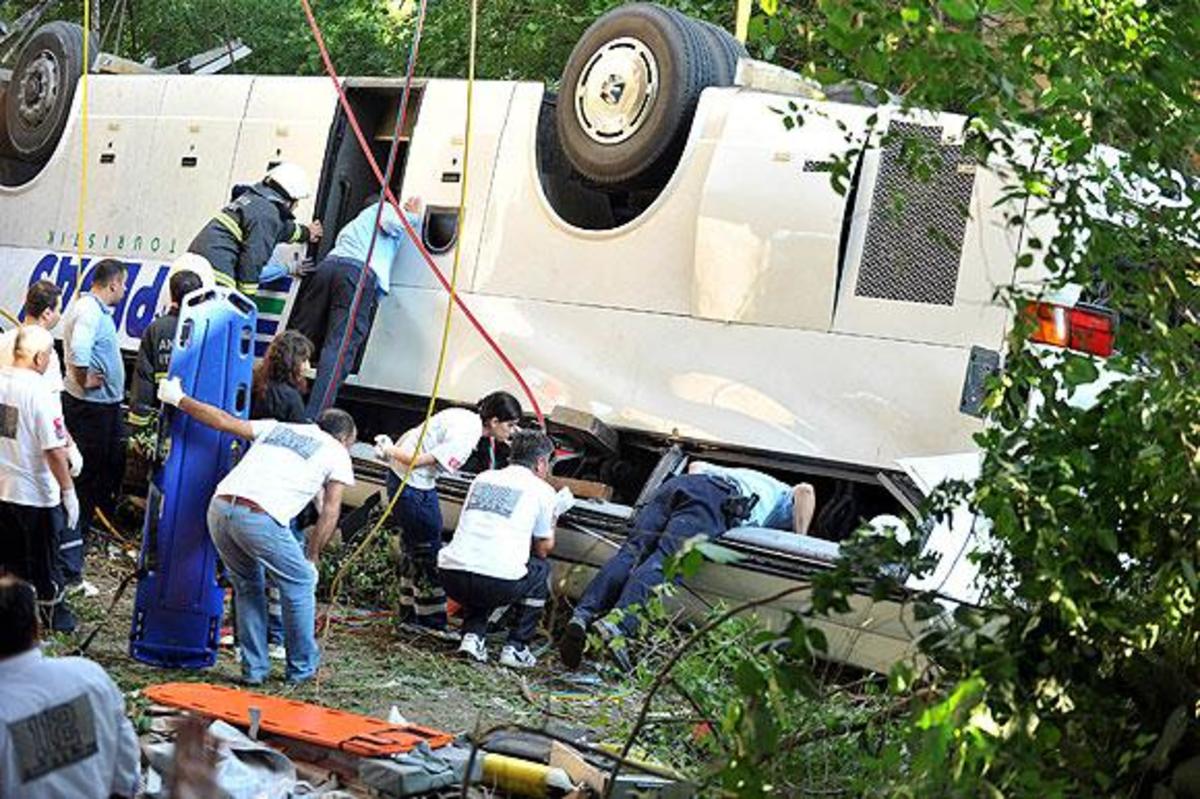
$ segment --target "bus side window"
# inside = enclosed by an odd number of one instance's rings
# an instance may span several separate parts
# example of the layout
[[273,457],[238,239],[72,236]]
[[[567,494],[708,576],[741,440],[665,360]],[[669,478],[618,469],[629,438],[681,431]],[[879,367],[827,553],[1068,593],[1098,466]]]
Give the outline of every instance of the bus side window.
[[430,206],[426,210],[423,228],[423,242],[431,254],[444,254],[453,248],[457,240],[458,208]]

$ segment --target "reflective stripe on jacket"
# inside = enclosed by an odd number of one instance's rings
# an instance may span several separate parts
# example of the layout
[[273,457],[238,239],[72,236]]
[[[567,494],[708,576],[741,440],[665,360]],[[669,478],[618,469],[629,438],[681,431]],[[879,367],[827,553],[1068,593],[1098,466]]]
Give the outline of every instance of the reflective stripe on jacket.
[[206,224],[188,247],[189,251],[207,258],[214,268],[214,278],[218,284],[234,288],[251,297],[256,293],[260,274],[278,244],[306,242],[309,235],[308,227],[295,222],[287,200],[270,186],[259,184],[235,187],[232,200]]

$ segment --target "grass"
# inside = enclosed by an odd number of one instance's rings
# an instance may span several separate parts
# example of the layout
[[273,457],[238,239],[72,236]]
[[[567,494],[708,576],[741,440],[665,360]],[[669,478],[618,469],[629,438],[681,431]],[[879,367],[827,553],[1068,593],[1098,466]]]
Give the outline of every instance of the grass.
[[[535,646],[543,662],[535,669],[519,673],[496,665],[467,662],[454,654],[454,646],[424,637],[402,636],[393,631],[391,617],[342,609],[323,643],[322,669],[317,680],[295,688],[282,681],[282,662],[273,662],[273,677],[258,691],[386,718],[393,705],[409,721],[456,733],[507,722],[537,725],[550,718],[597,731],[600,741],[619,728],[620,712],[611,724],[605,723],[613,706],[624,707],[633,696],[614,682],[587,689],[564,682],[556,673],[557,661],[545,638]],[[128,653],[128,638],[136,585],[131,583],[110,614],[105,614],[119,583],[132,566],[128,551],[123,554],[110,546],[107,558],[95,550],[88,555],[87,578],[101,590],[94,598],[75,597],[72,602],[80,623],[76,634],[52,636],[46,647],[49,654],[69,655],[98,624],[101,628],[85,654],[102,665],[138,708],[143,704],[139,692],[147,686],[174,681],[197,681],[234,685],[240,673],[234,650],[222,647],[215,666],[204,670],[166,670],[135,661]],[[502,640],[489,640],[489,653],[496,658]]]
[[[395,633],[390,613],[379,611],[394,602],[394,578],[387,544],[381,540],[350,573],[330,633],[322,638],[322,670],[317,680],[296,688],[282,681],[282,662],[273,662],[273,678],[257,691],[385,718],[394,706],[408,721],[458,734],[510,722],[539,727],[552,723],[589,730],[591,741],[621,748],[661,663],[686,635],[660,617],[634,674],[621,674],[605,665],[587,682],[568,680],[546,635],[532,646],[541,663],[527,673],[465,661],[455,654],[453,644]],[[741,652],[749,651],[755,624],[733,619],[677,666],[676,684],[659,693],[632,754],[688,774],[706,774],[721,755],[720,730],[735,703],[734,672]],[[128,654],[128,636],[136,585],[132,582],[109,614],[107,609],[122,578],[132,569],[136,548],[108,546],[107,552],[93,551],[88,557],[87,578],[101,590],[97,596],[72,600],[81,625],[74,636],[54,636],[48,645],[50,654],[70,654],[93,628],[100,628],[86,655],[102,664],[127,695],[131,715],[143,730],[148,726],[142,688],[163,682],[196,681],[235,685],[240,672],[233,649],[222,647],[215,667],[201,671],[165,670],[134,661]],[[847,727],[878,712],[887,702],[877,680],[832,666],[821,670],[821,697],[788,702],[789,727],[799,732]],[[783,779],[785,791],[848,796],[865,736],[832,734],[778,758],[777,767],[796,780]],[[327,591],[331,575],[345,553],[334,550],[325,554],[319,591]],[[497,656],[502,639],[489,640],[490,655]]]

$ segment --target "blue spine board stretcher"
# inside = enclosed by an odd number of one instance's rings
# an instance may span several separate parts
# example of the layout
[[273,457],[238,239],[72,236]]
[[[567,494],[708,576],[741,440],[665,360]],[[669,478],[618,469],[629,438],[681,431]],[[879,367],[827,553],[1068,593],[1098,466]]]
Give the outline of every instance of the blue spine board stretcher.
[[[139,564],[138,584],[130,637],[130,655],[139,661],[168,668],[204,668],[214,665],[218,651],[224,595],[216,580],[217,555],[207,528],[207,507],[220,480],[236,462],[243,441],[205,426],[183,413],[167,407],[160,430],[169,432],[166,458],[151,480]],[[253,302],[230,288],[198,289],[183,300],[168,375],[180,378],[185,394],[244,419],[249,415],[257,310]]]

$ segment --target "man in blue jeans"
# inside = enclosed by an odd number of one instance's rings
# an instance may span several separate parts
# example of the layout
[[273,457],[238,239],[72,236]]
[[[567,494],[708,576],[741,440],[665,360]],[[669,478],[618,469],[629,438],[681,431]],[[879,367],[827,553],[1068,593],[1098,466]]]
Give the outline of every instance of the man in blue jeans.
[[626,612],[644,604],[663,581],[663,561],[679,553],[684,543],[699,534],[713,540],[735,526],[769,527],[807,534],[816,504],[812,486],[805,482],[792,487],[764,473],[752,469],[723,467],[699,461],[691,463],[688,473],[666,480],[634,517],[628,539],[587,586],[559,643],[560,655],[567,666],[576,669],[581,662],[588,628],[593,622],[618,663],[626,669],[631,666],[623,641],[637,633],[638,615]]
[[[283,423],[271,419],[243,421],[213,406],[185,396],[177,377],[159,383],[159,400],[176,407],[207,426],[254,442],[241,460],[218,485],[208,511],[209,533],[233,581],[244,682],[254,685],[261,684],[269,673],[265,571],[270,573],[280,589],[286,654],[286,680],[295,684],[315,677],[321,656],[315,639],[315,591],[320,553],[336,529],[344,488],[355,484],[349,450],[356,437],[356,425],[346,412],[332,408],[322,413],[316,424]],[[290,530],[291,520],[314,498],[321,504],[316,528],[303,549]]]

